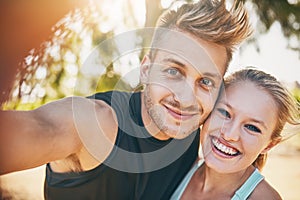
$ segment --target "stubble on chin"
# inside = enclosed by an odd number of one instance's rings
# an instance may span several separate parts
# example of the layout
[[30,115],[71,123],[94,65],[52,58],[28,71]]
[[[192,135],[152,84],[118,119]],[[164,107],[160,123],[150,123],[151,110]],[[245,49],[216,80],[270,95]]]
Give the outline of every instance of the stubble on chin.
[[[156,125],[159,130],[159,131],[163,132],[172,137],[177,138],[184,138],[186,137],[199,128],[202,122],[199,121],[185,130],[181,127],[182,123],[180,122],[175,122],[177,127],[176,129],[172,130],[167,126],[165,121],[162,119],[165,119],[166,115],[162,109],[157,105],[155,105],[151,97],[150,93],[149,88],[145,88],[144,93],[144,101],[145,107],[149,116],[150,116],[152,122]],[[175,107],[181,107],[175,102],[173,102],[165,100],[164,101]],[[192,108],[195,109],[197,108]]]
[[165,126],[163,121],[162,118],[163,113],[160,114],[158,110],[159,109],[155,109],[155,106],[152,106],[148,111],[149,114],[152,120],[156,125],[159,129],[160,131],[165,132],[168,130],[167,126]]
[[144,98],[145,102],[145,106],[148,114],[150,117],[152,122],[154,122],[157,127],[158,127],[160,131],[166,131],[167,129],[167,128],[164,124],[163,119],[162,121],[164,113],[163,114],[161,110],[159,110],[158,106],[154,105],[154,104],[149,94],[149,92],[146,92]]

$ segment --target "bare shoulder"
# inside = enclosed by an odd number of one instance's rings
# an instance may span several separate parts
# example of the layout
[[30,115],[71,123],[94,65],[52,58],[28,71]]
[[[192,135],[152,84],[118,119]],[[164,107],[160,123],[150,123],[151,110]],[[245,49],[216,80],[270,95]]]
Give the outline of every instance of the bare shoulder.
[[103,132],[105,137],[114,142],[117,134],[118,127],[118,123],[117,119],[116,114],[112,107],[103,101],[101,100],[89,100],[95,103],[95,116],[97,119],[98,125],[102,133],[103,130]]
[[80,130],[86,131],[96,127],[88,125],[97,125],[93,123],[95,123],[103,129],[113,129],[116,124],[115,115],[111,107],[103,101],[99,100],[88,99],[83,97],[69,97],[46,104],[35,110],[35,116],[39,119],[39,123],[45,127],[47,126],[55,131],[61,133],[66,132],[76,134],[81,134]]
[[282,198],[278,192],[265,180],[262,180],[257,186],[249,198],[249,200],[259,200],[263,199],[268,200],[282,200]]
[[117,134],[118,126],[115,114],[111,107],[102,101],[89,99],[81,97],[70,97],[48,103],[32,111],[0,111],[1,122],[0,141],[0,157],[6,159],[0,161],[5,164],[0,166],[0,174],[26,169],[49,163],[49,161],[54,170],[62,172],[69,171],[88,170],[98,165],[106,159],[113,147]]
[[78,97],[73,97],[62,100],[67,104],[71,104],[72,108],[72,117],[73,125],[77,135],[78,139],[82,145],[78,150],[64,159],[56,161],[51,163],[51,166],[54,171],[64,172],[69,171],[82,171],[89,170],[97,166],[103,162],[107,157],[110,153],[115,143],[115,140],[117,135],[118,125],[115,114],[112,108],[107,104],[101,100],[97,100]]

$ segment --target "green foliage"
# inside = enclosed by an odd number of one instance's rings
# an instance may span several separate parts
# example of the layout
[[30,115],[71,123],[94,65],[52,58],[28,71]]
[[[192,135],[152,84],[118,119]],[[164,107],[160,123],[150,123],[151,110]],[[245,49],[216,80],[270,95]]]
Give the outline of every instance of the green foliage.
[[97,92],[102,92],[114,90],[129,91],[133,90],[132,89],[129,84],[122,80],[121,76],[118,74],[114,72],[112,65],[111,65],[107,67],[106,71],[107,72],[100,76],[96,89]]
[[[60,21],[55,28],[54,33],[51,40],[47,42],[37,51],[33,50],[24,60],[23,67],[18,73],[14,88],[10,100],[4,105],[4,109],[30,110],[50,101],[73,95],[87,96],[94,92],[105,91],[113,89],[122,90],[132,90],[129,84],[122,80],[121,75],[115,72],[112,64],[105,70],[101,73],[95,73],[92,75],[86,75],[84,71],[80,71],[85,59],[95,46],[114,35],[113,31],[101,32],[99,25],[99,19],[100,13],[91,7],[82,10],[78,10],[70,14]],[[110,48],[99,49],[99,58],[103,60],[110,60],[116,48]],[[98,67],[105,69],[105,65],[99,61]],[[95,82],[97,85],[95,88]]]

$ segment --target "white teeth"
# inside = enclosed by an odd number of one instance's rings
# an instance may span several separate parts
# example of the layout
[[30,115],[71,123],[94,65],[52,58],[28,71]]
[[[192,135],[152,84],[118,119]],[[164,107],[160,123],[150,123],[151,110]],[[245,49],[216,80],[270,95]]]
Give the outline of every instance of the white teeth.
[[212,141],[214,146],[219,150],[226,154],[233,155],[237,154],[239,152],[234,149],[226,146],[221,143],[216,139],[218,138],[213,138]]

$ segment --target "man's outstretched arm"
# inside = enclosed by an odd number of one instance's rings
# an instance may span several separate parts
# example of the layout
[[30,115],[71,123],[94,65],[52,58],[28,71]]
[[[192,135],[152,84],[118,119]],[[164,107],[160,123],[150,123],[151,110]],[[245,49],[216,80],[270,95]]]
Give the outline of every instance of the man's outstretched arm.
[[67,98],[51,103],[47,104],[35,110],[29,111],[0,111],[0,130],[0,174],[32,168],[49,162],[55,160],[64,158],[71,154],[76,153],[82,146],[79,138],[77,134],[73,119],[72,108],[72,98]]
[[[80,97],[69,97],[41,106],[40,108],[30,111],[0,111],[0,116],[2,120],[0,122],[0,174],[5,174],[10,172],[23,170],[39,166],[54,161],[67,159],[68,156],[75,155],[79,161],[82,170],[87,170],[96,166],[106,159],[113,147],[117,133],[117,121],[114,112],[110,106],[103,102],[98,100],[92,100]],[[56,169],[61,170],[56,163]]]

